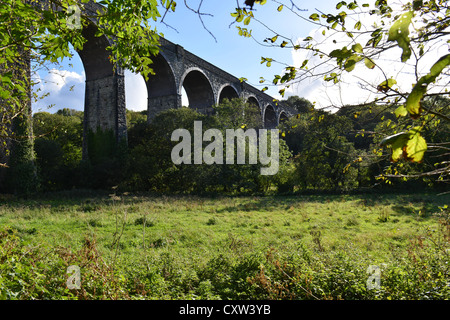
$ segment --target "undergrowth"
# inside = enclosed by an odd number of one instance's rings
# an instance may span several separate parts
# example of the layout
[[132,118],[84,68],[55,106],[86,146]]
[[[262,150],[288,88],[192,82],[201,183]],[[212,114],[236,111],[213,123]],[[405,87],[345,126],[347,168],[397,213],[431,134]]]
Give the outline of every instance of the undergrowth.
[[[450,299],[449,223],[448,218],[442,218],[439,229],[428,231],[410,241],[406,251],[392,251],[392,260],[380,263],[380,287],[371,290],[367,288],[368,268],[373,262],[359,250],[351,246],[331,251],[325,249],[309,248],[300,244],[296,252],[282,253],[273,248],[267,248],[267,252],[250,252],[242,255],[228,248],[202,265],[184,268],[179,261],[166,252],[157,260],[128,263],[119,259],[114,263],[101,255],[97,247],[95,235],[86,236],[83,245],[77,250],[65,247],[48,248],[42,247],[31,247],[19,238],[16,231],[8,226],[0,229],[0,298],[5,299],[194,299]],[[81,270],[81,288],[69,289],[66,283],[68,276],[65,272],[70,265],[78,265]]]

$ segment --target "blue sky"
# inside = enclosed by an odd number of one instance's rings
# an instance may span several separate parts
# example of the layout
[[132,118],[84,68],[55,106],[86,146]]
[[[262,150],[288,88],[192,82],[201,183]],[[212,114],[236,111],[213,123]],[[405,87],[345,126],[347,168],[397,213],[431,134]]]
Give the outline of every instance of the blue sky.
[[[284,66],[274,62],[270,68],[261,63],[261,57],[269,57],[289,65],[300,66],[305,59],[316,65],[321,63],[320,59],[304,51],[295,52],[288,48],[262,46],[252,39],[239,36],[231,14],[236,9],[236,0],[203,0],[201,11],[210,15],[203,16],[204,25],[214,36],[205,29],[197,15],[185,7],[184,1],[179,0],[175,13],[168,13],[164,19],[165,25],[159,22],[154,25],[167,39],[182,46],[187,50],[235,76],[247,78],[249,83],[261,89],[265,86],[259,84],[260,76],[270,81],[275,74],[282,74]],[[298,95],[316,103],[316,107],[363,103],[373,99],[376,92],[370,92],[365,84],[370,83],[375,86],[385,80],[384,76],[396,78],[401,90],[408,91],[416,80],[412,63],[404,64],[400,62],[401,51],[394,49],[377,58],[377,68],[370,70],[362,64],[358,64],[352,73],[345,73],[338,85],[331,86],[323,81],[313,81],[308,79],[292,86],[286,91],[286,95]],[[84,70],[80,59],[76,53],[72,60],[63,62],[62,70],[53,70],[49,73],[39,73],[42,81],[35,87],[50,93],[48,97],[33,105],[34,111],[44,111],[55,112],[61,108],[84,109]],[[329,52],[348,44],[348,40],[340,34],[322,36],[322,30],[315,25],[296,16],[285,8],[280,12],[276,11],[281,1],[288,5],[292,0],[268,0],[264,6],[255,5],[255,16],[275,32],[297,42],[311,35],[320,45],[322,50]],[[147,95],[143,78],[127,72],[125,80],[127,108],[134,110],[145,110]],[[335,7],[338,0],[319,0],[311,1],[293,0],[296,6],[306,11],[297,13],[306,18],[316,11],[331,13],[336,11]],[[427,56],[421,57],[418,72],[428,72],[432,64],[441,56],[448,52],[448,45],[445,38],[438,43],[432,44],[427,51]],[[252,21],[248,27],[256,39],[261,42],[274,34],[256,21]],[[358,18],[368,26],[376,22],[375,16],[366,15]],[[276,98],[280,98],[277,87],[270,87],[268,93]],[[408,0],[393,0],[388,3],[397,8]],[[185,0],[193,8],[197,8],[201,0]],[[359,38],[363,46],[368,39]],[[373,4],[374,0],[359,1]],[[51,109],[46,108],[51,104],[55,104]],[[67,67],[70,62],[74,67]],[[241,4],[245,1],[239,0]]]
[[[239,36],[236,28],[237,24],[231,24],[235,20],[230,14],[236,10],[236,0],[203,0],[201,11],[210,15],[203,15],[203,21],[207,29],[212,33],[214,37],[204,28],[199,18],[196,14],[185,7],[184,1],[179,1],[175,13],[169,11],[164,19],[165,24],[159,22],[155,24],[158,31],[164,34],[165,38],[182,46],[189,51],[235,76],[247,78],[249,83],[261,88],[259,81],[260,77],[271,80],[275,74],[281,73],[284,67],[275,63],[269,68],[259,63],[262,56],[292,64],[292,53],[290,49],[272,48],[263,47],[252,39]],[[37,87],[41,87],[42,92],[50,92],[49,96],[33,105],[34,111],[44,111],[55,112],[61,108],[67,107],[82,110],[84,101],[84,70],[80,59],[76,53],[73,59],[63,61],[62,68],[48,72],[41,72],[39,77],[43,80]],[[305,38],[314,26],[294,16],[287,9],[277,12],[278,4],[270,0],[264,6],[255,5],[255,16],[269,26],[275,31],[292,39]],[[143,80],[139,77],[134,77],[128,72],[126,78],[126,84],[127,108],[138,110],[145,108],[146,95]],[[334,9],[336,0],[318,0],[314,1],[293,1],[297,6],[308,11],[300,13],[307,18],[316,9],[328,12]],[[254,37],[260,41],[267,37],[274,36],[271,32],[257,22],[253,20],[247,28],[252,29]],[[197,9],[201,0],[186,0],[190,7]],[[268,93],[277,97],[278,88],[270,88]],[[49,66],[51,70],[57,66]],[[50,109],[46,106],[54,104]],[[244,1],[240,0],[241,6]]]

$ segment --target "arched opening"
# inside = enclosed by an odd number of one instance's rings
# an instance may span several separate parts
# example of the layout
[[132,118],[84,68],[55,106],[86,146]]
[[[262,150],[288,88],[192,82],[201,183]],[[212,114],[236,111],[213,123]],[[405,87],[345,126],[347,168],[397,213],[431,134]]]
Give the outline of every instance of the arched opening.
[[110,53],[106,49],[110,44],[108,40],[104,36],[100,37],[95,36],[97,28],[93,23],[83,29],[83,35],[87,40],[84,44],[82,50],[78,52],[83,63],[86,74],[86,81],[91,81],[106,78],[114,75],[115,73],[112,62],[110,64],[109,57]]
[[189,106],[189,102],[186,91],[185,90],[183,86],[181,92],[182,105],[183,107],[187,107]]
[[64,59],[62,62],[46,64],[46,68],[32,68],[31,78],[33,83],[33,91],[38,95],[39,99],[32,99],[32,113],[43,112],[55,113],[62,109],[70,109],[80,111],[84,110],[85,85],[86,79],[84,68],[79,54],[70,45],[70,50],[73,55],[71,58]]
[[214,95],[211,84],[205,75],[201,72],[197,70],[191,70],[184,78],[182,84],[185,90],[188,100],[190,108],[196,109],[200,112],[207,114],[213,113]]
[[129,70],[125,70],[125,90],[126,106],[127,110],[139,112],[147,110],[148,106],[148,99],[147,86],[144,77],[140,74],[136,74]]
[[288,120],[288,117],[286,113],[282,111],[280,114],[279,118],[279,122],[280,124]]
[[239,96],[235,89],[232,86],[228,85],[224,87],[223,87],[221,91],[220,92],[219,99],[218,103],[220,103],[225,99],[231,100],[234,98],[239,98]]
[[250,105],[256,106],[256,107],[260,108],[260,106],[258,100],[253,96],[252,96],[247,99],[247,103]]
[[272,129],[277,127],[277,118],[276,113],[274,109],[271,105],[268,105],[265,110],[264,115],[264,127],[268,129]]
[[153,63],[151,66],[155,74],[153,75],[149,75],[149,79],[146,81],[147,85],[148,105],[148,119],[149,121],[158,113],[166,109],[177,108],[181,106],[181,99],[177,92],[174,75],[170,66],[164,57],[160,54],[155,57],[152,57]]

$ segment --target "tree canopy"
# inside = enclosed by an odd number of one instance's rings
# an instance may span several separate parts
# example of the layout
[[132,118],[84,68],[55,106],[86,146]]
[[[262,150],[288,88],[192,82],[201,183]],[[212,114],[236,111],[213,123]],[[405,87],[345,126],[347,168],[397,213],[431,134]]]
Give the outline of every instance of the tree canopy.
[[[395,163],[402,161],[422,163],[426,150],[438,148],[448,150],[449,141],[437,145],[425,140],[423,132],[433,126],[439,126],[443,131],[450,120],[448,103],[427,103],[432,97],[448,95],[450,56],[447,51],[449,43],[450,7],[448,1],[438,0],[424,1],[420,0],[406,1],[400,4],[384,0],[376,0],[373,4],[341,1],[336,2],[336,13],[315,12],[307,16],[291,1],[273,1],[279,4],[277,11],[290,10],[299,18],[310,21],[320,32],[320,38],[309,36],[300,41],[276,33],[266,24],[268,36],[264,41],[265,45],[307,53],[307,58],[299,65],[287,65],[283,74],[275,75],[273,80],[266,80],[267,84],[280,86],[280,94],[284,95],[289,87],[306,79],[316,78],[337,85],[345,81],[347,76],[362,66],[366,75],[371,72],[379,75],[374,82],[370,82],[369,78],[361,77],[356,81],[367,90],[368,101],[364,104],[369,108],[374,103],[390,108],[403,124],[392,130],[392,134],[381,138],[380,145],[391,150],[391,160]],[[260,22],[254,8],[239,8],[231,15],[245,27],[238,27],[240,36],[253,37],[248,26],[254,20]],[[392,64],[381,63],[386,57],[403,65],[402,69],[414,75],[414,84],[410,87],[402,82],[401,72],[393,73]],[[443,181],[450,173],[450,162],[442,159],[426,175],[435,175]],[[262,57],[261,63],[270,67],[275,60],[269,57]],[[438,57],[430,62],[430,57],[437,52],[441,53]],[[258,1],[257,4],[263,5],[268,1]],[[336,100],[334,107],[342,107]]]

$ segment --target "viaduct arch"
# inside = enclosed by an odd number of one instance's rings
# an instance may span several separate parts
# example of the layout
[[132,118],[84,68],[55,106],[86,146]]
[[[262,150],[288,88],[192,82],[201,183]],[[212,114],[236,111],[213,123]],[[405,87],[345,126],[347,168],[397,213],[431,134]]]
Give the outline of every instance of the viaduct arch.
[[[189,102],[189,106],[207,114],[213,111],[212,106],[219,103],[224,99],[241,98],[259,107],[266,127],[274,128],[278,125],[281,113],[283,119],[292,115],[296,112],[276,102],[273,98],[260,90],[244,82],[232,75],[195,55],[182,47],[164,38],[160,38],[160,52],[154,62],[155,75],[151,76],[147,82],[148,90],[148,121],[152,120],[157,113],[170,108],[181,108],[181,93],[184,86]],[[158,86],[165,86],[161,91]]]
[[[296,113],[285,106],[275,103],[272,97],[201,58],[164,38],[160,38],[160,53],[155,57],[151,57],[154,62],[152,66],[155,74],[150,76],[146,82],[148,101],[147,113],[149,123],[159,112],[172,108],[182,108],[182,89],[184,88],[189,100],[189,107],[194,108],[205,114],[211,114],[213,110],[212,106],[219,103],[224,99],[242,98],[250,103],[259,107],[265,128],[274,128],[283,120]],[[113,153],[117,145],[127,141],[127,133],[124,71],[119,66],[114,69],[108,58],[109,54],[106,48],[111,44],[113,40],[104,36],[100,37],[95,36],[96,28],[95,21],[88,27],[83,29],[83,33],[87,41],[82,50],[78,52],[82,61],[86,75],[83,142],[83,158],[93,160],[100,156],[107,156]],[[89,2],[84,5],[84,9],[87,13],[106,9],[100,4]],[[105,139],[110,142],[105,144]],[[96,139],[100,135],[102,139]]]

